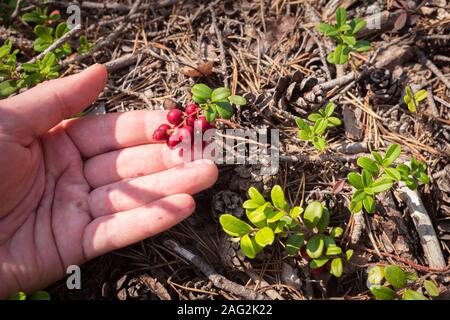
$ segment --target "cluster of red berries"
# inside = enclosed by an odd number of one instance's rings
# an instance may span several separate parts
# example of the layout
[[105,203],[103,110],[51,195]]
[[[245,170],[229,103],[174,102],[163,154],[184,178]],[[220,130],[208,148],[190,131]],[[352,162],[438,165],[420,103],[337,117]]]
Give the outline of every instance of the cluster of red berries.
[[166,141],[167,146],[172,149],[176,147],[181,142],[188,137],[193,144],[195,130],[201,130],[202,133],[209,129],[215,128],[214,124],[208,123],[205,117],[200,115],[201,108],[196,104],[191,104],[186,107],[184,113],[178,109],[171,110],[167,115],[167,120],[170,124],[163,124],[159,126],[157,130],[154,131],[153,138],[156,141]]

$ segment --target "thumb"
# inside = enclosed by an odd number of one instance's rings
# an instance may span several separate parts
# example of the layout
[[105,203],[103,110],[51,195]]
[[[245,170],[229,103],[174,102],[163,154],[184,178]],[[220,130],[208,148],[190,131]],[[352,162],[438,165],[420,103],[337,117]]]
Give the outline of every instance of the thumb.
[[82,111],[95,101],[99,94],[105,87],[107,79],[107,73],[106,68],[102,65],[96,64],[82,72],[65,78],[52,80],[39,85],[21,94],[1,102],[1,106],[15,116],[12,117],[15,126],[29,130],[31,135],[42,135],[55,126],[63,120],[77,113]]

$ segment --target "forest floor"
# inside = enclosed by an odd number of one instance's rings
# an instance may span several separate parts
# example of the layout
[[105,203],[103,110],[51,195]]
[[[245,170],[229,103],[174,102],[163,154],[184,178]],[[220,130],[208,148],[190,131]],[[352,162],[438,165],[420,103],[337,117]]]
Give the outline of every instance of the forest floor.
[[[61,76],[76,73],[95,63],[107,64],[110,74],[107,87],[90,112],[98,113],[168,108],[175,103],[182,107],[190,101],[190,88],[196,83],[206,83],[212,87],[227,86],[234,92],[247,98],[248,104],[236,111],[230,123],[240,128],[280,130],[280,169],[276,176],[259,176],[261,165],[221,165],[219,180],[214,187],[196,196],[197,208],[190,218],[165,233],[94,260],[82,268],[83,290],[67,290],[64,280],[49,288],[53,299],[239,299],[253,297],[273,299],[374,299],[366,285],[368,266],[395,264],[433,280],[440,288],[442,298],[449,298],[450,270],[450,80],[449,48],[450,20],[449,2],[445,0],[424,1],[340,0],[327,1],[275,0],[210,1],[191,0],[125,1],[81,1],[82,31],[90,43],[101,44],[88,54],[73,53],[63,60]],[[282,244],[276,243],[252,260],[245,258],[220,227],[219,216],[224,213],[243,215],[242,203],[247,199],[247,188],[254,186],[266,195],[274,184],[281,185],[291,205],[305,204],[314,200],[323,202],[331,212],[331,225],[343,227],[344,232],[338,243],[344,248],[355,251],[341,278],[327,274],[311,275],[302,255],[285,257]],[[346,179],[349,172],[358,170],[356,159],[377,150],[383,154],[392,143],[401,145],[404,159],[414,157],[427,164],[430,183],[418,186],[418,194],[430,218],[435,240],[447,267],[435,268],[422,242],[428,241],[413,220],[405,193],[398,186],[379,196],[375,214],[352,215],[348,208],[353,189]],[[372,43],[372,50],[360,53],[352,52],[348,63],[338,66],[326,62],[326,54],[333,49],[335,43],[315,29],[319,22],[335,22],[334,13],[338,7],[347,8],[349,19],[359,17],[367,20],[372,28],[365,27],[358,36]],[[318,110],[327,100],[336,103],[336,115],[344,124],[327,131],[327,151],[320,152],[307,142],[300,140],[295,120]],[[18,18],[9,29],[0,25],[0,43],[6,37],[13,40],[24,53],[23,62],[33,57],[33,29]],[[402,101],[406,86],[416,91],[427,89],[428,95],[413,114]],[[50,10],[60,9],[64,18],[68,1],[45,1]],[[23,9],[29,11],[40,1],[24,1]],[[189,259],[179,253],[180,249],[189,250],[194,256]],[[228,279],[227,285],[220,285],[217,276]]]

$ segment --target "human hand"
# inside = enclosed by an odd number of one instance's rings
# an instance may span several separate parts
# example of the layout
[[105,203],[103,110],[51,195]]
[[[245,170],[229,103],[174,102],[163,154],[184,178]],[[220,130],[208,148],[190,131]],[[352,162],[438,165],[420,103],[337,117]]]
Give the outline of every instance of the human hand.
[[63,277],[69,265],[78,265],[112,250],[124,247],[159,233],[182,221],[193,212],[195,204],[191,195],[212,186],[217,179],[218,174],[216,166],[210,161],[199,161],[183,165],[183,158],[164,144],[157,144],[152,141],[152,133],[164,120],[166,112],[162,111],[138,111],[64,120],[68,117],[82,111],[93,102],[104,87],[107,79],[106,69],[100,65],[95,65],[82,73],[71,77],[50,81],[19,95],[0,102],[0,299],[16,291],[32,292],[46,286]]

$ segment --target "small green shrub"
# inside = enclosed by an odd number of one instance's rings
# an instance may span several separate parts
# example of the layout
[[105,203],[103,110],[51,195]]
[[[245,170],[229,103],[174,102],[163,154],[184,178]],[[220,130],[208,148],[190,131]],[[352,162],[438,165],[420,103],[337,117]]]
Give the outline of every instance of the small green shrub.
[[417,92],[415,94],[410,86],[406,86],[405,92],[404,101],[408,108],[411,112],[416,112],[420,102],[426,99],[428,94],[426,90],[422,89]]

